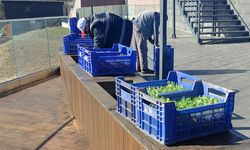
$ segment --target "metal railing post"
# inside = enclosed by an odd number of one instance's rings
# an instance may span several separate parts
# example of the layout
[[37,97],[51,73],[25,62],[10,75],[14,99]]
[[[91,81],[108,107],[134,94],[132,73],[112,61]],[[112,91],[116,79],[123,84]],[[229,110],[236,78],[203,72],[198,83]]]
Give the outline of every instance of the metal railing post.
[[197,20],[198,24],[197,29],[198,27],[197,34],[199,44],[200,42],[200,15],[201,7],[201,3],[199,0],[198,9],[198,22]]
[[91,5],[90,3],[91,7],[91,15],[95,14],[94,13],[93,8],[93,4],[92,0],[90,0]]
[[183,12],[183,15],[185,15],[185,0],[183,0],[182,8]]
[[[214,11],[213,12],[213,26],[217,26],[216,25],[215,19],[216,21],[217,19],[218,18],[214,17],[216,14],[215,15],[215,11]],[[214,10],[215,10],[216,6],[215,8],[215,0],[213,3],[213,10]],[[216,28],[211,29],[214,31],[212,32],[216,32]],[[213,36],[216,36],[216,34],[213,34]]]
[[176,38],[176,13],[175,0],[173,0],[173,31],[172,38]]
[[167,0],[160,0],[160,34],[161,32],[160,37],[160,43],[159,60],[159,78],[160,80],[163,79],[163,69],[166,64],[163,64],[163,59],[167,59],[163,57],[166,52],[167,38]]
[[[19,77],[18,70],[18,66],[17,63],[18,65],[17,59],[18,57],[17,56],[16,45],[14,39],[15,41],[15,36],[13,34],[13,30],[12,21],[8,21],[10,22],[10,28],[12,39],[12,43],[14,51],[14,62],[16,75],[17,80]],[[20,85],[20,82],[19,83]]]
[[197,32],[198,30],[198,18],[199,20],[198,16],[199,18],[198,12],[199,14],[199,0],[197,0],[196,14],[196,17],[195,24],[197,28]]
[[47,42],[48,54],[48,58],[50,69],[52,68],[51,63],[51,59],[50,50],[49,39],[48,28],[46,19],[44,20],[46,31],[45,29],[46,33]]

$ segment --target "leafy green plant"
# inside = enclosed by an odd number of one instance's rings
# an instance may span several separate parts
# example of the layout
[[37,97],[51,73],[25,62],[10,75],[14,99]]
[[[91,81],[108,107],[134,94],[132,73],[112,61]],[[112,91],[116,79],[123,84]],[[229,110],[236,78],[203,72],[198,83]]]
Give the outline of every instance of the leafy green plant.
[[[179,100],[175,100],[174,102],[177,110],[192,108],[209,105],[217,103],[221,102],[220,101],[220,100],[216,98],[212,98],[207,96],[200,96],[196,97],[183,97],[183,98]],[[148,87],[146,88],[148,95],[157,99],[160,101],[167,103],[172,101],[168,98],[161,97],[157,96],[161,93],[165,93],[184,90],[186,89],[172,82],[167,82],[169,83],[165,86],[155,87]]]
[[161,93],[167,93],[176,91],[187,90],[181,86],[169,81],[166,86],[152,87],[148,87],[146,88],[148,95],[149,95],[155,98],[158,98],[158,95]]
[[200,96],[191,98],[190,97],[186,98],[183,97],[181,100],[178,100],[174,101],[177,111],[178,110],[190,108],[193,108],[203,106],[219,103],[220,101],[220,100],[216,98],[212,98],[207,96]]

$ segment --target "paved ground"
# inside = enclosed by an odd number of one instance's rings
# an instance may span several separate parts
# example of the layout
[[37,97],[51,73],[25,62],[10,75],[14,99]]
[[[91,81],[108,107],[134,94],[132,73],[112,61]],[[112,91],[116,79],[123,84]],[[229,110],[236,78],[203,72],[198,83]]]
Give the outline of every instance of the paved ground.
[[[42,145],[40,148],[43,149],[52,149],[59,150],[64,149],[71,150],[84,149],[88,149],[88,143],[84,140],[84,136],[80,133],[74,121],[70,122],[55,134],[47,143],[45,142],[47,138],[64,124],[72,118],[71,113],[70,115],[67,102],[64,97],[62,85],[60,78],[61,77],[57,77],[48,81],[24,90],[0,99],[0,150],[29,149],[34,150],[40,145]],[[43,146],[41,143],[45,143]]]
[[246,139],[250,138],[250,98],[249,100],[250,94],[250,42],[246,43],[228,44],[201,45],[198,45],[192,34],[184,32],[178,31],[177,34],[177,39],[168,38],[168,42],[174,46],[175,50],[175,70],[179,70],[195,76],[197,76],[207,81],[227,88],[236,90],[237,91],[235,103],[235,107],[233,119],[234,131],[239,134],[239,136]]

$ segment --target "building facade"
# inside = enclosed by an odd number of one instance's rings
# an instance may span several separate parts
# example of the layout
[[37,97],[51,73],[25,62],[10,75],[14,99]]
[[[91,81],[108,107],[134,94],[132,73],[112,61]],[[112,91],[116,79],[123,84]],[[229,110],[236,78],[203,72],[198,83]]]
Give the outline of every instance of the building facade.
[[64,3],[63,2],[51,1],[47,1],[21,0],[3,0],[5,16],[6,19],[12,19],[29,18],[44,17],[59,16],[63,16],[63,7]]

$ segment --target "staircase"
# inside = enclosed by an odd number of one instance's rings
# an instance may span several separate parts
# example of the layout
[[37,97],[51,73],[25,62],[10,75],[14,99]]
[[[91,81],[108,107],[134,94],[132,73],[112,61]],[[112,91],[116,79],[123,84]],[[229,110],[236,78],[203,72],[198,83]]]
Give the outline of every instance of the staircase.
[[199,44],[210,43],[224,43],[245,42],[250,42],[249,29],[243,20],[240,16],[230,0],[176,0],[181,8],[184,17],[193,33],[197,38]]

